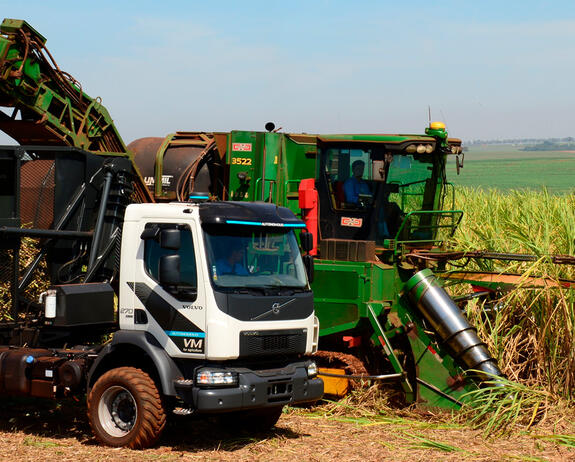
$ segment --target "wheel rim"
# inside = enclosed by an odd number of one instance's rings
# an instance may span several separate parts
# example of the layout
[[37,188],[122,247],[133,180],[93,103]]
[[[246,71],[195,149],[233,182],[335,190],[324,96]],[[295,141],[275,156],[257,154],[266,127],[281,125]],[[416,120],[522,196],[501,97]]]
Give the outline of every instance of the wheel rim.
[[137,417],[137,407],[136,402],[132,394],[125,388],[121,386],[112,386],[103,393],[98,406],[98,413],[100,422],[104,430],[110,435],[114,437],[122,437],[129,433],[134,427]]

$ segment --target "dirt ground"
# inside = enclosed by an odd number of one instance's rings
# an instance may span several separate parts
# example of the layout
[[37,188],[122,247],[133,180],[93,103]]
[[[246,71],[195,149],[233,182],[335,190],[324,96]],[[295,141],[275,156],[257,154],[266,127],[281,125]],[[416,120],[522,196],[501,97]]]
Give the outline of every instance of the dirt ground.
[[231,434],[220,429],[216,425],[187,418],[173,418],[158,446],[142,451],[102,447],[98,445],[92,436],[85,416],[85,404],[70,402],[60,405],[46,401],[22,400],[0,402],[0,461],[80,461],[89,460],[106,461],[129,460],[148,461],[212,460],[235,461],[331,461],[335,460],[356,461],[436,461],[500,461],[533,460],[566,461],[575,460],[574,436],[564,436],[564,445],[547,439],[548,431],[535,430],[529,433],[519,433],[509,438],[484,439],[479,431],[455,424],[448,419],[406,416],[393,412],[387,415],[357,418],[350,415],[328,416],[327,406],[312,409],[289,409],[283,414],[275,428],[265,433],[254,435]]

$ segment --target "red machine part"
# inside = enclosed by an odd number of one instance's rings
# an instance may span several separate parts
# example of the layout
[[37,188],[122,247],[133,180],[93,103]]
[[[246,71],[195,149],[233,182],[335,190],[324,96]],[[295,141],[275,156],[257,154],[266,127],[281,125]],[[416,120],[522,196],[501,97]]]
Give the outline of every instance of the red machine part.
[[346,343],[348,348],[352,348],[361,346],[361,340],[362,340],[360,336],[343,336],[343,342]]
[[315,187],[315,179],[311,178],[301,180],[298,188],[299,198],[299,206],[302,211],[302,218],[306,225],[307,230],[313,235],[313,248],[310,252],[311,255],[317,255],[318,229],[318,193]]

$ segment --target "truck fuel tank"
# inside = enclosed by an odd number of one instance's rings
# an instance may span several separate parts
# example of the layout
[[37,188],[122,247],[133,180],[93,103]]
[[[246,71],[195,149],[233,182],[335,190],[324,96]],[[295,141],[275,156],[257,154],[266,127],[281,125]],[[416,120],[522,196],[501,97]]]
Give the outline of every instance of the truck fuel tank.
[[0,349],[0,392],[12,395],[30,395],[32,390],[32,371],[37,360],[40,357],[52,356],[52,351],[43,349],[17,348],[11,348],[7,347]]

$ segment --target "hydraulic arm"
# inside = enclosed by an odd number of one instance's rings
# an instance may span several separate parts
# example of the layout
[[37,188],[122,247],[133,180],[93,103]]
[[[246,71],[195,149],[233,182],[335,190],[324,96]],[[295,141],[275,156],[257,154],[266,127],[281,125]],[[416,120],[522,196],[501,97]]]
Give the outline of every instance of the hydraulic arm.
[[0,105],[14,108],[11,114],[0,113],[0,128],[23,145],[47,145],[72,146],[95,152],[126,152],[126,148],[106,108],[102,106],[98,98],[92,98],[82,91],[81,85],[69,74],[60,70],[45,45],[46,39],[23,20],[5,19],[0,27]]

